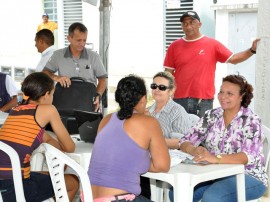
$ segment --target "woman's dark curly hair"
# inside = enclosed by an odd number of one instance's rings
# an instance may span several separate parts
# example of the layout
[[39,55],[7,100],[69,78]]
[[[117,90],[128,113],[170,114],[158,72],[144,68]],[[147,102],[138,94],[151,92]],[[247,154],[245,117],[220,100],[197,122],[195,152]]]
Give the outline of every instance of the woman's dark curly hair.
[[49,76],[44,73],[40,72],[36,72],[27,76],[22,83],[21,89],[24,94],[24,95],[28,97],[29,98],[22,103],[24,104],[26,104],[30,101],[28,100],[38,101],[41,96],[43,96],[48,92],[50,93],[54,88],[54,82]]
[[119,104],[120,108],[120,109],[117,114],[118,118],[121,120],[127,119],[131,117],[132,116],[134,107],[136,106],[142,97],[146,95],[147,92],[146,89],[145,83],[143,79],[137,76],[133,75],[129,75],[121,79],[118,84],[117,87],[115,94],[115,99],[118,104]]
[[243,95],[241,105],[242,106],[245,108],[247,108],[251,102],[251,101],[253,97],[253,88],[251,84],[249,84],[245,78],[246,77],[244,77],[240,75],[229,75],[224,78],[223,77],[223,82],[227,81],[228,82],[238,85],[240,88],[240,95]]

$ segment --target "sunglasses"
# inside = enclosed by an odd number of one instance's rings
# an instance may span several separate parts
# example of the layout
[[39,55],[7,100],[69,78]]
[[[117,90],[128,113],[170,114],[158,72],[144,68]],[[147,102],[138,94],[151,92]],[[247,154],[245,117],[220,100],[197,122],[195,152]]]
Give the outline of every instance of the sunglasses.
[[154,90],[158,88],[160,91],[164,91],[171,88],[167,87],[169,86],[162,85],[158,85],[154,83],[153,82],[150,86],[150,88]]

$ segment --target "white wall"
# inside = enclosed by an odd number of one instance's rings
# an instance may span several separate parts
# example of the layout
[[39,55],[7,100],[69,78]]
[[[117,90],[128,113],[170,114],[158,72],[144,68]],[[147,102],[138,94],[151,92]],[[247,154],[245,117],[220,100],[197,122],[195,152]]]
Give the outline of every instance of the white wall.
[[258,3],[258,0],[217,0],[217,6],[218,4],[221,5],[226,5],[241,4],[247,4],[254,3]]
[[[216,37],[214,37],[226,46],[233,51],[233,47],[229,47],[229,37],[235,37],[229,33],[229,16],[230,12],[253,12],[257,10],[257,6],[258,0],[218,0],[217,4],[213,5],[211,9],[216,10]],[[217,97],[217,93],[221,84],[222,78],[228,74],[228,65],[226,64],[218,63],[217,66],[215,81],[216,93],[215,98],[218,98]],[[214,107],[220,106],[219,105],[218,100],[216,99],[214,101]],[[251,40],[250,42],[250,47],[251,45]],[[249,46],[245,48],[249,48]]]
[[151,77],[158,71],[162,70],[163,58],[163,5],[162,1],[150,0],[119,0],[113,1],[113,5],[111,15],[111,29],[110,60],[110,74],[117,75],[124,75],[132,73],[138,74],[142,76],[147,76]]
[[123,77],[129,74],[136,74],[146,79],[147,87],[150,83],[155,73],[159,71],[163,71],[163,1],[151,0],[117,0],[113,2],[111,13],[111,24],[110,35],[111,33],[109,52],[109,100],[112,111],[117,105],[113,103],[114,97],[114,90],[119,80]]
[[30,67],[34,67],[37,63],[40,56],[37,52],[34,39],[38,24],[42,22],[42,12],[41,1],[35,0],[28,0],[27,2],[18,0],[12,0],[10,1],[5,1],[0,3],[0,17],[1,21],[0,44],[0,65],[11,64],[15,66]]
[[95,52],[96,50],[98,53],[99,47],[99,26],[100,20],[99,6],[93,6],[88,3],[83,2],[82,7],[83,5],[83,22],[88,29],[88,34],[87,43],[92,43],[94,47],[93,46]]
[[[42,8],[41,1],[37,0],[28,0],[27,2],[19,0],[13,0],[9,1],[0,1],[0,17],[1,21],[0,44],[0,66],[10,66],[23,68],[34,68],[40,59],[40,55],[37,51],[34,40],[37,29],[38,24],[42,22]],[[18,92],[20,88],[20,81],[16,81]],[[11,72],[14,79],[14,67]]]
[[194,0],[194,9],[198,14],[200,17],[201,23],[202,21],[201,33],[203,33],[203,34],[213,38],[215,37],[215,11],[211,9],[211,5],[213,5],[213,0]]

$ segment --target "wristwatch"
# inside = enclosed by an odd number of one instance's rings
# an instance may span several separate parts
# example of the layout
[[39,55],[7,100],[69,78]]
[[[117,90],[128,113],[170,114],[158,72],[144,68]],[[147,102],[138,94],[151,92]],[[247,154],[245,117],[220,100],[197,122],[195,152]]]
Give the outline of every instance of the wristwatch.
[[217,164],[220,164],[222,157],[221,155],[217,155],[216,157],[218,158]]
[[249,49],[252,54],[256,54],[256,51],[255,51],[251,48]]

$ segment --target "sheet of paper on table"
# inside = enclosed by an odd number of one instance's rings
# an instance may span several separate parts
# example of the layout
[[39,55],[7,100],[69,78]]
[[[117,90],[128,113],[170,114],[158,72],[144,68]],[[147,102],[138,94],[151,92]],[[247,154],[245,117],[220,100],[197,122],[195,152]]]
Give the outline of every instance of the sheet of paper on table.
[[193,156],[187,153],[180,151],[182,150],[177,150],[175,149],[173,150],[169,150],[169,153],[171,158],[171,162],[170,167],[172,167],[178,165],[179,163],[190,164],[205,165],[210,164],[206,161],[202,161],[198,162],[193,161]]
[[171,158],[171,162],[170,166],[172,167],[186,160],[186,159],[191,160],[193,159],[193,156],[187,153],[183,152],[180,150],[174,149],[170,149],[169,152]]

